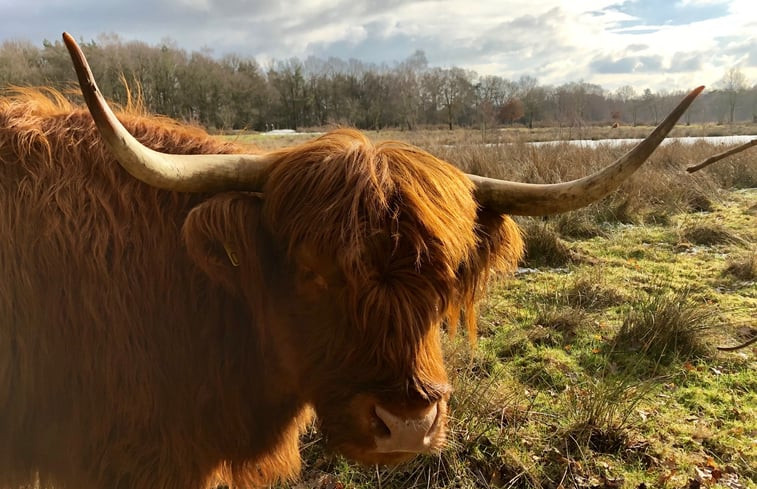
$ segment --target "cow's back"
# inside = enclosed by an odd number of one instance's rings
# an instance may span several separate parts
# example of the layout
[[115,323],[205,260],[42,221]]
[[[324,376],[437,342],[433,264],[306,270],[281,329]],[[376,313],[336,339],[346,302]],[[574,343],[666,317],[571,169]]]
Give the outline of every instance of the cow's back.
[[[115,481],[130,469],[136,486],[142,474],[160,472],[162,466],[175,470],[184,444],[190,449],[192,442],[171,438],[187,427],[201,429],[202,406],[213,406],[217,395],[203,379],[223,376],[213,368],[225,364],[219,336],[223,324],[245,322],[241,307],[208,282],[186,256],[180,236],[182,221],[200,196],[189,196],[152,189],[127,175],[101,146],[88,114],[29,92],[17,98],[0,100],[0,346],[0,487],[21,481],[37,468],[76,485],[90,482],[80,478],[85,466],[92,482]],[[232,147],[215,142],[206,136],[153,119],[126,117],[124,122],[132,133],[153,147],[174,152],[229,152]],[[191,478],[209,470],[194,463],[181,469]],[[107,473],[122,459],[121,475]],[[154,446],[154,453],[134,453]],[[193,399],[198,407],[186,405],[186,399]]]

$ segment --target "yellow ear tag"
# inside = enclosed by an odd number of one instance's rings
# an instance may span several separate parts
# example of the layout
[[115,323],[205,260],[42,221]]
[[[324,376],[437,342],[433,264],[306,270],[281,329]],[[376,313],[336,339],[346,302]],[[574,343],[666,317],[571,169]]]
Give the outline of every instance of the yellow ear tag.
[[240,262],[237,253],[226,244],[224,244],[224,248],[231,263],[233,267],[239,267]]

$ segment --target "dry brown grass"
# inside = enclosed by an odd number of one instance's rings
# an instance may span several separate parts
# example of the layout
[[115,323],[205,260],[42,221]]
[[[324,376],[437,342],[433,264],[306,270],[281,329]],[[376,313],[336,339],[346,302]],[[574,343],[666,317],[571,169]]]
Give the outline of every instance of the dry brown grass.
[[[744,151],[694,174],[686,173],[685,168],[725,148],[703,142],[688,145],[675,142],[657,149],[648,162],[617,190],[598,202],[580,210],[549,218],[546,224],[536,221],[524,221],[528,245],[528,263],[533,265],[561,267],[575,259],[563,239],[574,240],[607,235],[607,224],[669,224],[671,216],[681,212],[710,212],[720,200],[719,191],[724,188],[757,187],[757,151]],[[417,145],[471,173],[531,183],[554,183],[579,178],[603,168],[630,149],[630,145],[623,147],[601,146],[594,148],[565,144],[534,146],[527,142],[536,139],[556,139],[579,136],[573,131],[566,134],[566,128],[511,129],[489,131],[484,145],[480,132],[471,130],[387,131],[367,133],[375,141],[398,139]],[[757,125],[740,128],[716,126],[679,126],[672,131],[675,136],[697,136],[757,132]],[[618,130],[595,127],[586,129],[592,138],[610,136],[621,137],[640,137],[649,133],[650,127],[622,127]],[[258,137],[248,141],[268,149],[297,143],[316,136],[312,134],[280,137]],[[693,235],[692,242],[701,241]]]
[[[582,134],[566,128],[541,128],[537,129],[513,128],[490,130],[484,138],[479,131],[469,129],[366,132],[373,141],[401,140],[418,146],[470,173],[531,183],[552,183],[576,179],[602,168],[628,151],[631,146],[615,147],[604,145],[594,148],[562,144],[535,146],[527,143],[534,141],[552,141],[583,137],[587,139],[618,138],[636,138],[648,135],[652,128],[639,126],[614,129],[602,127],[585,127]],[[581,212],[600,222],[637,222],[663,204],[666,210],[708,211],[720,188],[740,188],[757,187],[757,151],[744,151],[694,174],[685,173],[685,168],[723,150],[724,146],[706,143],[684,144],[675,142],[657,149],[648,162],[616,192],[604,200],[602,205],[589,207]],[[757,133],[757,124],[740,127],[708,125],[676,126],[671,136],[702,136]],[[297,144],[316,137],[318,133],[270,137],[258,135],[223,136],[245,143],[252,143],[264,149],[271,149]],[[577,237],[584,237],[580,231]]]
[[[658,149],[644,166],[615,192],[599,203],[565,216],[575,215],[587,222],[615,222],[630,223],[644,221],[645,217],[680,211],[698,211],[710,209],[712,199],[716,201],[718,188],[738,182],[748,184],[754,179],[757,186],[757,165],[724,161],[713,166],[711,172],[700,172],[692,175],[685,172],[686,166],[717,151],[717,147],[707,144],[686,145],[674,143]],[[535,147],[527,144],[432,148],[437,155],[459,166],[466,172],[531,183],[553,183],[576,179],[601,169],[625,153],[629,146],[618,148],[606,146],[595,148],[578,147],[566,144]],[[576,231],[578,236],[598,232],[585,225],[583,230]],[[744,159],[752,156],[745,152]]]

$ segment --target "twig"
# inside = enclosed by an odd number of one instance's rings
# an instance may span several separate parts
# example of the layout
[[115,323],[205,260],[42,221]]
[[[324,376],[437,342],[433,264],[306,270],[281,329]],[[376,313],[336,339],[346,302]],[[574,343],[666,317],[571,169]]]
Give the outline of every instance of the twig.
[[717,349],[721,351],[733,351],[748,347],[749,346],[754,343],[757,342],[757,336],[755,336],[744,343],[736,346],[728,347],[718,346]]
[[745,150],[752,146],[757,145],[757,138],[740,146],[712,156],[706,159],[700,163],[696,165],[688,167],[687,170],[689,173],[693,173],[722,159],[737,153]]

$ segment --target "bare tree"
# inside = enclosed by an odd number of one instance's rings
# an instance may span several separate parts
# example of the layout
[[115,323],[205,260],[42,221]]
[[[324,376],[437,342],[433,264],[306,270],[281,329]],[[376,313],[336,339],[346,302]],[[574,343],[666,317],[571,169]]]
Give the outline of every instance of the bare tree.
[[469,74],[465,70],[455,67],[453,68],[440,70],[440,77],[441,81],[440,90],[441,100],[447,115],[447,123],[450,131],[452,130],[455,120],[469,100],[473,99],[473,87],[471,83]]
[[745,76],[738,67],[733,67],[728,69],[719,83],[719,85],[722,89],[722,91],[726,98],[728,110],[728,122],[733,124],[736,107],[738,100],[747,87],[746,77]]
[[547,98],[547,90],[543,87],[539,86],[536,78],[529,76],[522,76],[518,82],[518,95],[524,106],[526,120],[529,128],[533,128],[533,123],[540,115],[544,108]]
[[298,129],[301,118],[301,114],[305,100],[305,80],[303,74],[303,66],[299,59],[295,58],[290,58],[289,60],[277,63],[276,68],[269,71],[268,76],[270,80],[279,93],[284,106],[286,123],[292,129]]
[[422,108],[422,99],[421,78],[423,73],[428,70],[428,63],[425,53],[421,50],[416,50],[413,54],[397,66],[395,70],[395,75],[396,93],[399,99],[398,110],[398,114],[402,121],[402,123],[408,130],[412,130],[418,122]]
[[473,85],[475,96],[475,105],[476,121],[479,125],[481,130],[482,138],[486,138],[487,129],[495,125],[498,118],[498,113],[502,107],[512,95],[515,91],[515,83],[498,76],[489,75],[480,77],[477,82]]
[[643,104],[649,111],[651,118],[651,122],[654,126],[658,123],[659,115],[659,106],[660,98],[648,88],[645,89],[641,98]]
[[617,104],[614,110],[620,112],[618,120],[622,119],[624,114],[630,114],[632,123],[634,126],[636,123],[636,105],[633,101],[636,97],[636,91],[631,85],[625,85],[617,88],[612,97],[613,101]]

